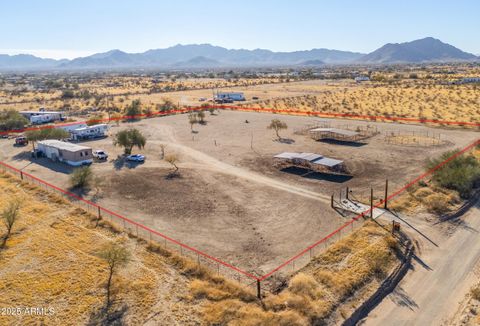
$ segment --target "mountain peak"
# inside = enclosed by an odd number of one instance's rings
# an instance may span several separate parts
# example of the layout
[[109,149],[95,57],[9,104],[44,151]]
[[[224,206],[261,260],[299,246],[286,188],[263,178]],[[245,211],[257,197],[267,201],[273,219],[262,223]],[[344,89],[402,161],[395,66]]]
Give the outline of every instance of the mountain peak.
[[383,64],[387,63],[414,63],[437,62],[445,62],[466,61],[478,59],[474,55],[463,51],[451,45],[432,37],[427,37],[409,42],[399,43],[388,43],[364,57],[360,58],[359,62],[368,63],[379,63]]

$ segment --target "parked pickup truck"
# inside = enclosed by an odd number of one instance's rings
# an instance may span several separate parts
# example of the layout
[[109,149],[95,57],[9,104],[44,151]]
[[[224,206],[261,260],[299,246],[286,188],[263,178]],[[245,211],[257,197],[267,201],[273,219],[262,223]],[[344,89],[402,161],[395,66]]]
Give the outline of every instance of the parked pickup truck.
[[106,160],[108,158],[108,154],[103,150],[97,150],[93,151],[93,157],[98,160]]

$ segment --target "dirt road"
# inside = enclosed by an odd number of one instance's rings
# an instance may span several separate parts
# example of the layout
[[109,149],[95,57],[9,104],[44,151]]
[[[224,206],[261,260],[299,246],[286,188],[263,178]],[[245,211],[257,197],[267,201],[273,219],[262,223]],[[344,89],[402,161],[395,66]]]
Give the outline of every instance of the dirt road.
[[[475,205],[463,219],[464,223],[449,237],[436,233],[431,237],[438,247],[419,238],[421,250],[419,256],[424,263],[414,262],[414,270],[407,275],[394,292],[389,295],[366,319],[363,325],[448,325],[448,318],[454,314],[460,302],[473,283],[473,270],[475,265],[480,259],[480,240],[479,236],[480,224],[480,204]],[[421,225],[418,229],[427,234],[432,234],[432,229],[427,229],[426,225]]]
[[298,187],[292,185],[248,170],[243,168],[237,167],[219,160],[207,154],[180,143],[175,136],[175,130],[168,126],[162,126],[159,133],[168,140],[168,142],[150,141],[150,143],[159,143],[173,147],[184,155],[186,155],[201,163],[196,165],[192,163],[186,165],[190,167],[201,169],[207,168],[220,173],[226,174],[253,182],[259,183],[271,187],[315,200],[319,200],[325,203],[330,203],[330,197],[323,194]]

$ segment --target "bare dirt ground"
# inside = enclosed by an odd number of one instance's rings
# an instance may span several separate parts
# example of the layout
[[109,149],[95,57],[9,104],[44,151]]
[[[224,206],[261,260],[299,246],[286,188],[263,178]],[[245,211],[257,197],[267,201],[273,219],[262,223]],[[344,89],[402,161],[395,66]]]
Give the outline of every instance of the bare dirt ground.
[[363,325],[453,325],[452,318],[460,303],[476,280],[474,273],[474,266],[480,261],[480,243],[477,238],[480,227],[480,212],[478,203],[465,217],[455,232],[449,237],[439,228],[434,228],[430,225],[421,223],[417,220],[416,225],[420,231],[424,232],[439,247],[435,246],[424,238],[416,236],[420,250],[418,254],[423,261],[413,263],[413,271],[404,278],[399,285],[366,319]]
[[[140,151],[148,157],[142,165],[131,165],[118,158],[123,150],[113,147],[111,137],[83,143],[96,149],[105,149],[110,155],[109,161],[92,165],[94,173],[106,180],[97,202],[106,207],[246,270],[255,271],[260,274],[267,272],[309,245],[320,239],[346,221],[328,206],[331,192],[350,186],[359,197],[373,187],[378,198],[382,196],[384,181],[388,176],[392,189],[400,187],[423,171],[426,159],[453,148],[462,147],[474,140],[477,134],[471,131],[457,130],[442,130],[419,126],[352,121],[330,120],[333,125],[372,125],[381,130],[428,130],[442,133],[449,143],[440,147],[417,147],[387,144],[379,134],[363,146],[349,146],[318,142],[293,132],[316,119],[311,118],[268,114],[223,111],[214,116],[207,115],[205,125],[196,125],[192,134],[186,114],[145,120],[111,127],[112,134],[123,128],[134,127],[139,129],[147,136],[147,147]],[[344,160],[352,174],[353,178],[340,178],[322,174],[299,175],[296,171],[284,172],[272,167],[272,156],[283,151],[313,152]],[[68,187],[68,174],[72,170],[66,166],[41,159],[32,162],[25,152],[31,148],[14,148],[11,140],[0,140],[0,159],[61,187]],[[171,168],[160,156],[160,145],[166,145],[165,152],[178,154],[181,178],[166,179]],[[288,123],[289,129],[280,133],[287,141],[277,141],[273,131],[266,128],[273,118],[278,118]],[[92,198],[93,190],[86,197]]]

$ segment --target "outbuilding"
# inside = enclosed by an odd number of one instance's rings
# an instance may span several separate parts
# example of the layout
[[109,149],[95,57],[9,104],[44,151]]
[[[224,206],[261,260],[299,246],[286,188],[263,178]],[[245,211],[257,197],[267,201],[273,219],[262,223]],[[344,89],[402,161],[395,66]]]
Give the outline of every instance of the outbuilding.
[[87,165],[91,164],[93,160],[92,148],[88,147],[61,141],[57,140],[44,140],[38,142],[37,148],[37,152],[53,161],[63,162],[72,166],[76,166]]

